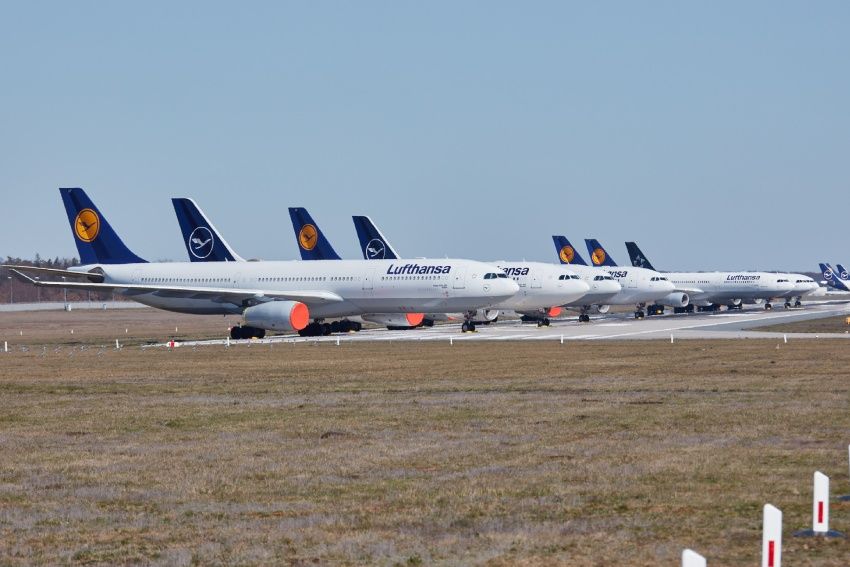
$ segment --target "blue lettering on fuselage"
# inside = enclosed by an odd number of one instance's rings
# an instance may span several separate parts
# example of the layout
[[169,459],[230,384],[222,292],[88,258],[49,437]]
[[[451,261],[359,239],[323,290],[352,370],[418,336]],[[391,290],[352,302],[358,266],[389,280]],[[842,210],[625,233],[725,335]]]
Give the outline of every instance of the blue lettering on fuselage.
[[726,281],[756,281],[760,279],[761,275],[752,275],[738,274],[736,275],[727,275]]
[[628,271],[626,270],[620,270],[618,271],[609,271],[609,273],[613,278],[618,279],[624,278],[628,276]]
[[499,266],[509,277],[522,276],[528,275],[530,270],[528,267],[511,267],[503,268]]
[[402,266],[398,266],[391,264],[388,268],[386,274],[389,275],[413,275],[436,274],[449,274],[452,267],[448,265],[424,266],[417,264],[406,264]]

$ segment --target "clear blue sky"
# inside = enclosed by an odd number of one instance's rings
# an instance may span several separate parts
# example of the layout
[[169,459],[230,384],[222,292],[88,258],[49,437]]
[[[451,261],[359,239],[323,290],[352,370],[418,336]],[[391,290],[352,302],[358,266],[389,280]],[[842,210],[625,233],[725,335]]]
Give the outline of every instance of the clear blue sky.
[[575,2],[386,2],[215,3],[211,2],[6,2],[0,20],[0,187],[4,217],[0,256],[76,256],[57,186],[84,186],[135,253],[150,259],[187,259],[169,197],[194,196],[241,255],[275,260],[298,257],[286,207],[307,206],[343,257],[360,257],[350,214],[371,214],[403,255],[555,260],[550,234],[562,232],[574,241],[597,236],[621,264],[627,261],[623,240],[636,239],[657,267],[673,269],[814,268],[820,259],[850,262],[845,229],[850,208],[850,2]]

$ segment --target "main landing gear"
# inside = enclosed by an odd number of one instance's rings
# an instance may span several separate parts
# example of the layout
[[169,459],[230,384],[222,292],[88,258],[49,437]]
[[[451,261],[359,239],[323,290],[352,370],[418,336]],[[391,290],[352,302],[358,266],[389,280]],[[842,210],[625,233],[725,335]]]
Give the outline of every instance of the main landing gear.
[[362,324],[355,321],[343,320],[326,323],[318,320],[309,324],[298,332],[300,336],[305,337],[327,336],[333,333],[359,332],[362,328]]
[[636,310],[634,314],[635,319],[644,319],[646,315],[643,309],[645,307],[645,303],[641,303],[636,306]]
[[230,338],[234,340],[249,339],[255,338],[260,339],[264,338],[266,331],[263,329],[247,326],[234,326],[230,328]]
[[665,311],[665,306],[658,304],[654,304],[647,307],[647,316],[659,315],[663,315]]
[[772,310],[773,308],[772,304],[769,301],[765,303],[765,310]]
[[475,332],[476,331],[476,327],[474,322],[470,320],[468,321],[463,321],[461,329],[463,333],[471,332]]
[[542,317],[533,315],[522,315],[520,319],[522,323],[537,323],[538,327],[550,326],[550,319],[546,317]]
[[797,299],[792,303],[791,301],[786,301],[784,305],[785,309],[790,309],[793,305],[793,307],[798,308],[802,306],[801,300]]

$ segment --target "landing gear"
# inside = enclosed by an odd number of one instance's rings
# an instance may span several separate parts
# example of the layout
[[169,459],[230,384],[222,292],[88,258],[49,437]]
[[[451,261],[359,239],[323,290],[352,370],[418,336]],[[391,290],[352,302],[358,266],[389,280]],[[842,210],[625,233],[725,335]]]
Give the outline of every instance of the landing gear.
[[647,315],[651,316],[656,315],[660,315],[664,314],[665,309],[663,305],[654,304],[647,307]]
[[790,309],[792,305],[791,302],[787,301],[784,304],[784,308],[786,309]]
[[474,322],[470,321],[466,321],[462,324],[462,328],[461,328],[463,333],[471,332],[475,332],[476,328]]
[[636,320],[637,319],[644,319],[646,315],[645,314],[643,310],[637,309],[634,314]]
[[235,326],[230,328],[230,339],[236,340],[256,338],[261,339],[265,337],[265,330],[263,329],[247,326]]
[[770,302],[766,302],[768,303],[765,303],[765,310],[772,310],[773,308],[772,304]]
[[585,322],[589,323],[590,321],[590,317],[587,313],[583,313],[579,315],[578,320],[580,323]]
[[548,318],[544,318],[537,321],[538,328],[543,327],[549,327],[550,325],[550,321]]
[[359,332],[362,328],[362,324],[358,322],[346,320],[334,321],[330,323],[330,333],[340,333]]
[[689,313],[693,313],[694,311],[695,306],[692,304],[690,304],[684,307],[674,307],[674,313],[676,314]]
[[802,307],[802,304],[800,300],[798,300],[794,302],[794,307],[798,307],[796,308]]

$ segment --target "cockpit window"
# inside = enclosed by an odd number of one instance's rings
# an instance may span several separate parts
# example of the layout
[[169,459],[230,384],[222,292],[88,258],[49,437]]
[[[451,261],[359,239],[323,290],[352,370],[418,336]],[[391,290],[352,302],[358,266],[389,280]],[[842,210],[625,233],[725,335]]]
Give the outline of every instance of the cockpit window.
[[499,278],[503,278],[507,279],[509,277],[504,273],[498,273],[497,276]]

